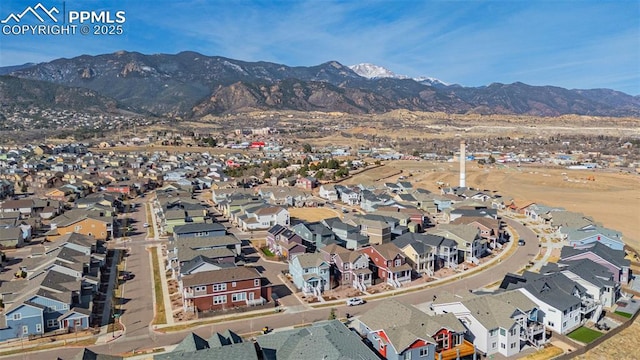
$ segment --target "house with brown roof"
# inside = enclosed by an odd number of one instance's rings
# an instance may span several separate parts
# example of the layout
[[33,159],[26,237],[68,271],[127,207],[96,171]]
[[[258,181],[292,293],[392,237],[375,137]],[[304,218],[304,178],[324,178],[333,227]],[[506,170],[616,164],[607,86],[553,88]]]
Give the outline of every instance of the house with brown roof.
[[452,313],[439,315],[429,315],[412,306],[390,299],[361,315],[358,319],[357,331],[371,342],[372,346],[383,358],[396,360],[405,359],[438,359],[449,360],[473,355],[475,351],[474,346],[464,338],[467,332],[465,326]]
[[384,243],[363,248],[358,251],[368,256],[369,260],[369,266],[372,270],[374,275],[374,280],[378,279],[395,287],[401,287],[403,284],[411,281],[412,267],[406,263],[406,258],[401,249],[392,243]]
[[323,257],[331,266],[330,272],[335,286],[340,286],[344,285],[351,286],[359,290],[364,292],[368,287],[372,285],[372,272],[369,268],[369,259],[367,255],[357,251],[347,249],[337,244],[332,244],[320,249],[320,253]]
[[179,285],[183,300],[183,307],[185,311],[204,311],[223,310],[233,308],[261,305],[271,300],[271,288],[266,280],[255,268],[235,267],[196,273],[182,276]]
[[96,211],[87,211],[80,209],[75,209],[58,216],[51,220],[51,230],[44,234],[48,241],[54,241],[61,236],[73,232],[91,236],[98,240],[106,240],[113,237],[113,217],[109,216],[101,216],[101,213]]

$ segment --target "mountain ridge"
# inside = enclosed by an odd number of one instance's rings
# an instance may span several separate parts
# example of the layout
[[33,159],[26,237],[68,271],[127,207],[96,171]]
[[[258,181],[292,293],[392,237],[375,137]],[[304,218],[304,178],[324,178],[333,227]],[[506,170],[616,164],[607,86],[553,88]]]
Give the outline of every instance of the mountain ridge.
[[292,66],[264,61],[250,62],[217,56],[207,56],[190,50],[174,54],[157,54],[147,55],[137,52],[118,51],[114,53],[92,56],[88,55],[19,67],[11,71],[10,75],[18,78],[51,82],[69,87],[89,89],[128,108],[158,116],[189,118],[241,111],[245,109],[277,109],[327,111],[339,111],[353,113],[376,113],[399,109],[455,113],[520,114],[542,116],[557,116],[567,114],[606,116],[640,116],[640,98],[609,89],[570,90],[552,86],[534,86],[521,83],[505,84],[496,83],[476,88],[451,85],[424,83],[412,79],[387,76],[371,78],[363,77],[351,68],[336,61],[329,61],[313,66]]

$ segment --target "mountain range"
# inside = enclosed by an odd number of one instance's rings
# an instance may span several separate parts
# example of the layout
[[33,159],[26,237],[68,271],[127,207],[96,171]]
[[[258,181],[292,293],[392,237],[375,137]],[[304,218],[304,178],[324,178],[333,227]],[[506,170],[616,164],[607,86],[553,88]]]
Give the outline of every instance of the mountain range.
[[[572,90],[551,86],[533,86],[521,83],[505,84],[496,83],[481,87],[466,87],[448,84],[433,78],[408,78],[371,64],[360,64],[349,67],[333,61],[310,67],[295,67],[269,62],[248,62],[215,56],[207,56],[194,52],[182,52],[174,55],[164,54],[147,55],[135,52],[120,51],[115,53],[92,56],[85,55],[69,59],[59,59],[49,62],[0,69],[0,73],[10,76],[0,78],[0,106],[11,102],[14,96],[29,96],[35,91],[5,91],[8,85],[14,88],[47,87],[38,82],[55,83],[58,98],[67,98],[60,93],[67,91],[70,97],[90,94],[104,108],[118,107],[145,114],[184,118],[197,118],[205,115],[258,110],[337,111],[357,114],[386,112],[396,109],[453,113],[520,114],[540,116],[557,116],[565,114],[604,116],[640,116],[640,97],[608,89]],[[66,101],[67,106],[75,106],[73,101]],[[47,101],[41,95],[38,102]]]

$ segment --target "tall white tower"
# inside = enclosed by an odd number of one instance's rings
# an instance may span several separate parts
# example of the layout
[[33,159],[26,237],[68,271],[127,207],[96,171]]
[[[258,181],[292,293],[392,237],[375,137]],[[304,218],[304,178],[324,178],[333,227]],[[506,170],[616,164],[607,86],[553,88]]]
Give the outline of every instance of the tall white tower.
[[466,170],[465,166],[466,158],[466,145],[464,140],[463,139],[460,143],[460,176],[459,187],[463,187],[462,188],[466,187]]

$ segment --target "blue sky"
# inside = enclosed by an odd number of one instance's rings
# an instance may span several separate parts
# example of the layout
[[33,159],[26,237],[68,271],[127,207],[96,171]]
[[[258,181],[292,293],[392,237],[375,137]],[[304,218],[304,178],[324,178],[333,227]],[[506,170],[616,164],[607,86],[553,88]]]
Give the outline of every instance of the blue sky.
[[[488,85],[493,82],[510,83],[518,81],[533,85],[553,85],[568,88],[609,88],[640,96],[640,0],[605,1],[432,1],[410,0],[354,1],[250,1],[246,0],[136,1],[84,1],[66,0],[66,10],[125,11],[124,35],[0,35],[0,66],[47,61],[62,57],[70,58],[84,54],[94,55],[122,50],[146,53],[175,53],[187,50],[248,61],[269,61],[294,66],[308,66],[334,60],[346,65],[367,62],[383,66],[399,74],[411,76],[431,76],[447,82],[470,86]],[[1,0],[0,19],[37,4],[38,0],[27,1]],[[39,0],[46,7],[62,7],[62,0]]]

